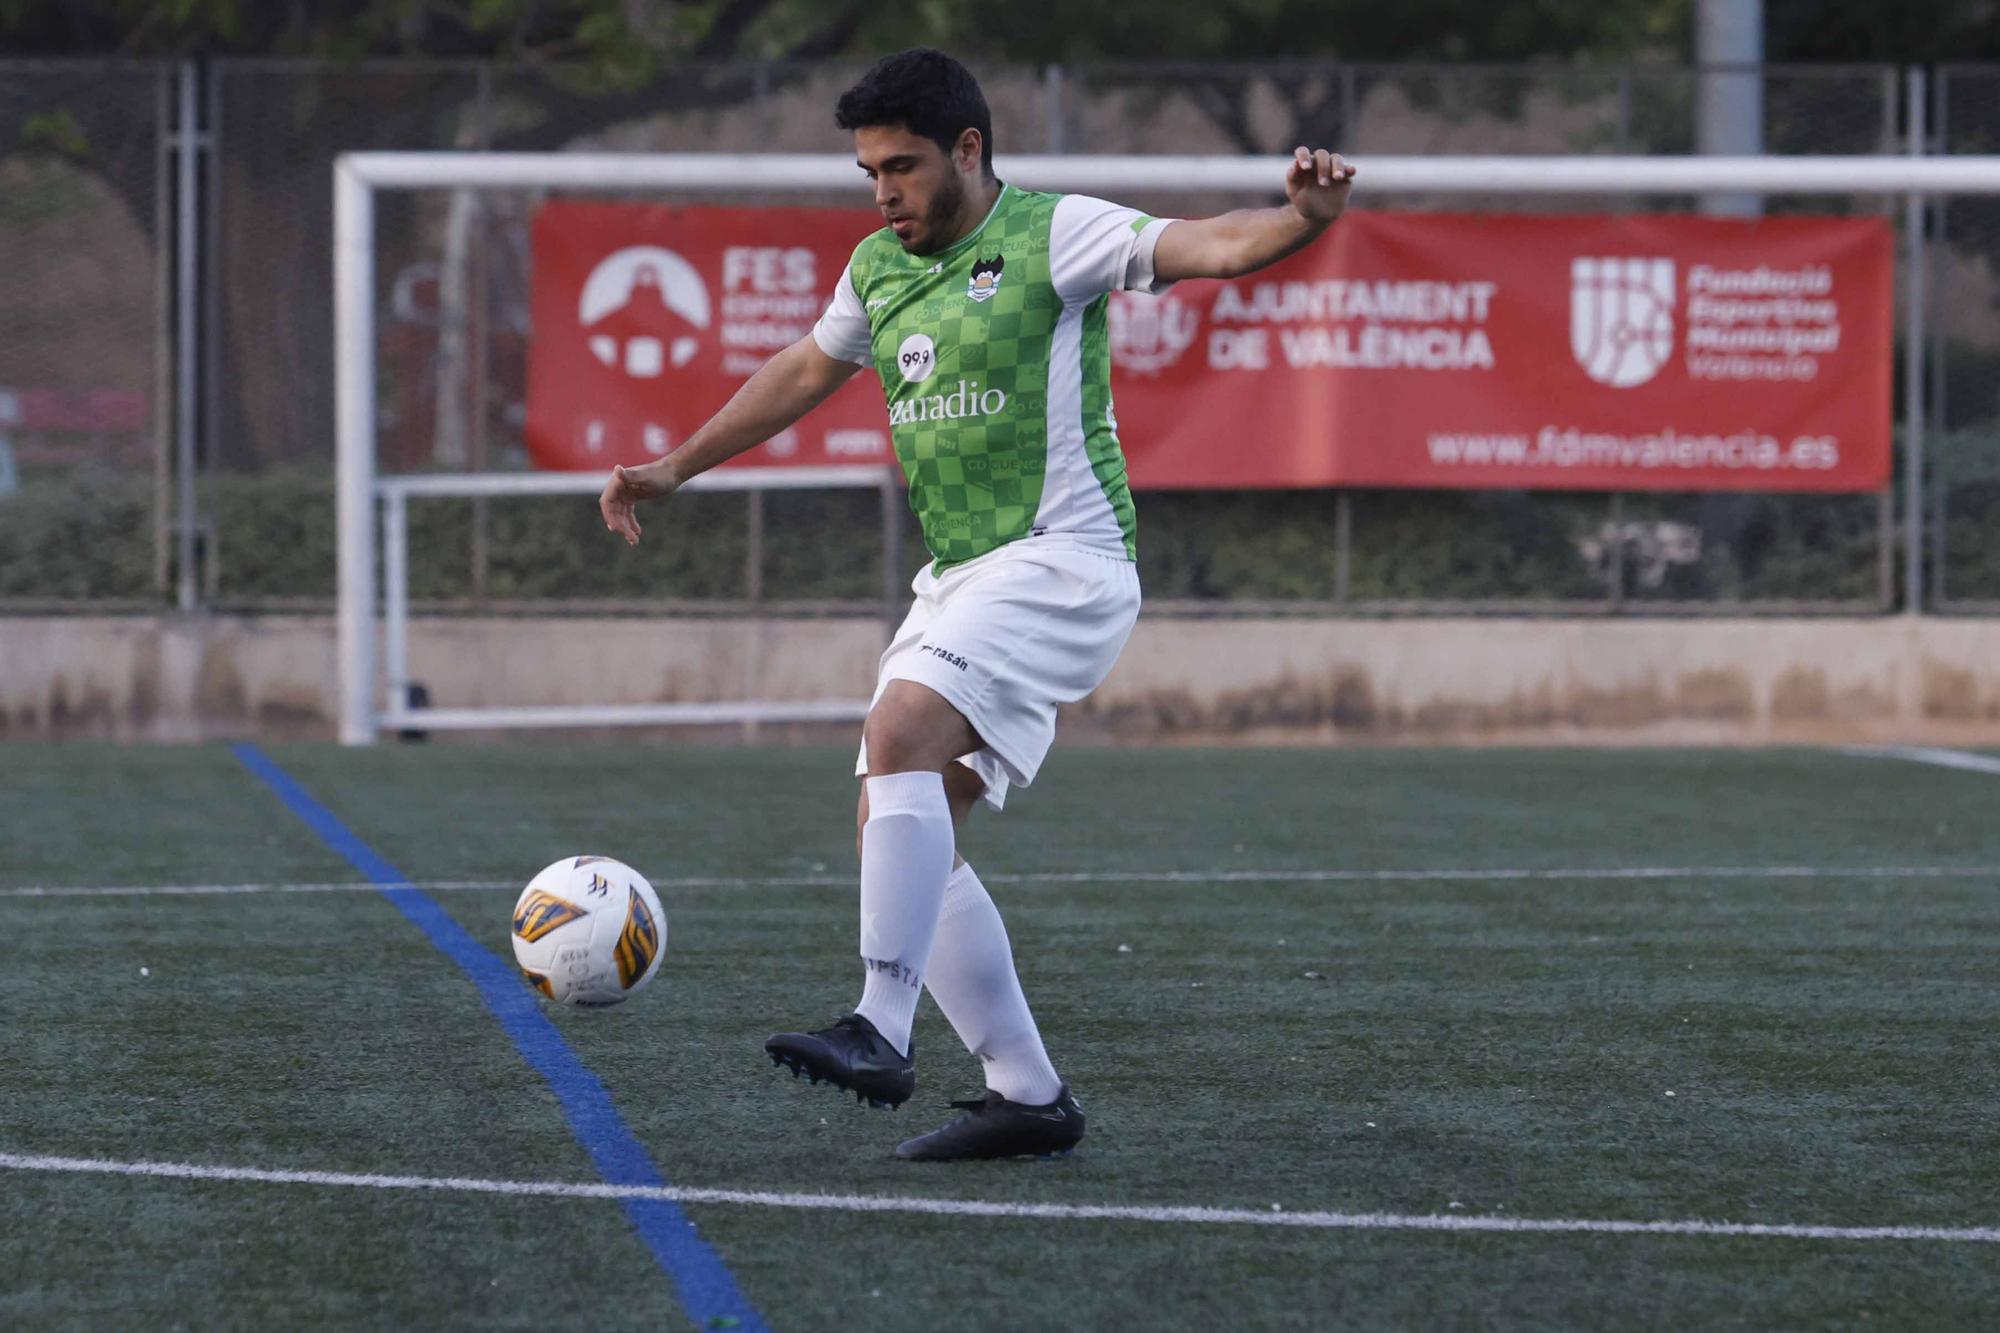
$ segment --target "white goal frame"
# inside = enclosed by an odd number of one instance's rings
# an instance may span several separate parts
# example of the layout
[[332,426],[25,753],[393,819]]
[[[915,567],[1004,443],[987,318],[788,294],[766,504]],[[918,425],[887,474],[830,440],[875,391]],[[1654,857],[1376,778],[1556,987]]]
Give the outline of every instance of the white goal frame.
[[[860,188],[855,163],[839,155],[390,152],[345,153],[336,160],[334,238],[339,735],[345,745],[369,744],[389,728],[570,726],[848,719],[863,716],[866,700],[787,704],[752,700],[664,705],[457,709],[411,708],[399,692],[387,708],[377,693],[377,504],[391,507],[400,534],[403,501],[412,495],[587,494],[602,488],[601,473],[378,478],[376,470],[374,198],[382,190],[505,188],[622,191],[832,191]],[[1359,184],[1365,192],[1475,195],[1900,195],[1906,199],[1911,256],[1920,242],[1922,202],[1935,195],[2000,194],[2000,156],[1921,157],[1911,156],[1718,157],[1514,156],[1363,157]],[[997,158],[998,174],[1027,187],[1110,195],[1228,193],[1267,198],[1279,187],[1288,159],[1274,157],[1021,155]],[[1917,610],[1922,546],[1922,339],[1906,337],[1907,608]],[[391,681],[407,677],[407,595],[397,593],[406,570],[396,569],[388,582],[385,635]],[[717,472],[699,480],[712,488],[783,484],[784,469],[757,469],[758,474]],[[1906,285],[1913,329],[1924,301],[1922,266],[1912,265]],[[792,485],[879,484],[880,468],[863,468],[867,478],[793,480]]]

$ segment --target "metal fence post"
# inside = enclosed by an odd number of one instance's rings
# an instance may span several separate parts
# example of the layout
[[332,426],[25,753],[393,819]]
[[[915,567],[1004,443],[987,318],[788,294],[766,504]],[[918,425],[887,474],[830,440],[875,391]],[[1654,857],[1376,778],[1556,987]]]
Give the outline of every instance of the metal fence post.
[[221,263],[222,247],[222,192],[221,145],[223,96],[222,73],[216,61],[206,64],[206,118],[198,141],[205,158],[206,171],[199,180],[203,220],[199,253],[206,257],[201,272],[200,420],[200,457],[208,502],[208,540],[204,550],[204,581],[210,600],[220,599],[223,566],[219,514],[215,505],[215,478],[222,461],[221,365],[223,290]]
[[1877,516],[1878,532],[1878,593],[1879,609],[1884,613],[1894,612],[1896,601],[1895,557],[1895,490],[1893,479],[1878,492]]
[[[1947,605],[1948,530],[1946,520],[1949,505],[1951,452],[1947,392],[1946,320],[1941,308],[1930,322],[1927,416],[1941,429],[1941,452],[1933,469],[1931,519],[1933,539],[1931,558],[1931,610],[1940,611]],[[1949,66],[1936,69],[1927,125],[1928,144],[1942,154],[1950,153]],[[1929,221],[1934,231],[1925,241],[1936,241],[1935,252],[1947,256],[1951,255],[1946,229],[1949,198],[1935,198],[1929,203]],[[1940,306],[1950,299],[1949,289],[1940,293]]]
[[168,66],[161,65],[155,72],[156,149],[154,189],[155,327],[151,410],[155,449],[153,520],[154,524],[154,594],[164,598],[173,583],[171,572],[174,522],[175,418],[161,403],[174,377],[175,346],[173,228],[171,207],[173,171],[175,167],[174,92]]
[[1619,153],[1630,153],[1633,128],[1634,96],[1633,73],[1629,64],[1620,67],[1617,88],[1617,114],[1616,147]]
[[765,519],[765,502],[763,490],[754,488],[746,491],[747,503],[747,522],[745,568],[745,600],[754,605],[762,602],[763,596],[763,582]]
[[1043,82],[1047,153],[1060,154],[1065,152],[1066,128],[1066,105],[1063,67],[1057,63],[1045,66]]
[[1607,604],[1613,610],[1620,608],[1624,601],[1625,561],[1624,520],[1624,493],[1612,492],[1609,498],[1607,529]]
[[[1924,548],[1924,331],[1926,327],[1926,250],[1924,234],[1924,196],[1912,192],[1905,200],[1908,296],[1905,331],[1905,522],[1906,526],[1905,613],[1914,616],[1922,612]],[[1907,153],[1914,158],[1925,153],[1925,69],[1913,66],[1908,72],[1906,116]]]
[[[490,292],[487,258],[486,196],[479,192],[472,193],[469,295],[466,305],[468,361],[469,462],[472,470],[483,472],[488,468],[488,404],[490,384],[488,311]],[[475,497],[471,518],[471,599],[483,603],[488,595],[491,557],[491,509],[487,497]],[[475,119],[475,143],[480,150],[492,149],[493,118],[492,71],[490,61],[479,65]]]
[[1878,152],[1884,155],[1895,155],[1898,151],[1897,135],[1897,103],[1901,70],[1891,65],[1882,71],[1882,130]]
[[196,476],[196,434],[198,418],[199,367],[197,315],[200,291],[198,263],[198,174],[197,169],[199,100],[196,64],[189,60],[180,65],[177,127],[176,274],[176,415],[178,511],[178,552],[177,607],[184,612],[194,611],[198,603]]
[[1336,602],[1345,603],[1350,599],[1351,579],[1351,548],[1352,534],[1351,491],[1343,487],[1335,492],[1335,553],[1334,598]]

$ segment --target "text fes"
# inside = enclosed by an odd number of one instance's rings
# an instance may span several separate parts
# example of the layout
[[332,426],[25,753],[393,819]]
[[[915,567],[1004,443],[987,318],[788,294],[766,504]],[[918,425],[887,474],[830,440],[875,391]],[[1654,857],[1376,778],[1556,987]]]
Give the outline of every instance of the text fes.
[[817,284],[817,271],[814,253],[807,248],[751,247],[728,247],[723,252],[723,286],[727,292],[748,291],[767,294],[793,294],[814,292]]

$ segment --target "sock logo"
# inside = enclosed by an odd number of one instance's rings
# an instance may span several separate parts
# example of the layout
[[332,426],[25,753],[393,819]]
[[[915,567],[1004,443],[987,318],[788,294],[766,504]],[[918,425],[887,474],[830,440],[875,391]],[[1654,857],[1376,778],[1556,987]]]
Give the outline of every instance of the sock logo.
[[913,989],[919,989],[922,983],[917,969],[893,960],[885,960],[870,958],[863,958],[866,970],[872,974],[881,974],[892,980],[901,982]]

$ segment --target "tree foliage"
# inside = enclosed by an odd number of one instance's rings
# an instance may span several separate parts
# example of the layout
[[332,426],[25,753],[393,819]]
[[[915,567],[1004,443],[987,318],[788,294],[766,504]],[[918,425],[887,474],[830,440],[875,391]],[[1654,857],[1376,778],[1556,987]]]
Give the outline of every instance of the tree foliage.
[[[668,65],[728,59],[793,60],[872,53],[928,40],[992,60],[1051,61],[1335,59],[1353,61],[1687,58],[1698,0],[1235,0],[1162,0],[1146,5],[1077,5],[1067,0],[916,0],[890,7],[856,0],[0,0],[0,52],[13,55],[452,57],[583,64],[613,83],[642,83]],[[1829,6],[1820,0],[1765,0],[1767,57],[1775,61],[1932,62],[2000,57],[2000,7],[1987,0],[1900,0],[1894,5]]]
[[532,63],[582,64],[614,83],[645,82],[665,64],[730,59],[809,60],[848,51],[870,36],[871,20],[882,8],[855,0],[0,0],[0,48],[9,54],[153,57],[189,55],[315,57],[352,60],[375,57],[485,58]]

